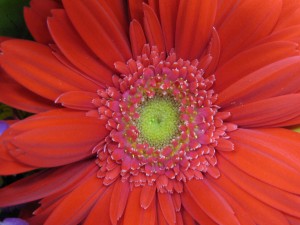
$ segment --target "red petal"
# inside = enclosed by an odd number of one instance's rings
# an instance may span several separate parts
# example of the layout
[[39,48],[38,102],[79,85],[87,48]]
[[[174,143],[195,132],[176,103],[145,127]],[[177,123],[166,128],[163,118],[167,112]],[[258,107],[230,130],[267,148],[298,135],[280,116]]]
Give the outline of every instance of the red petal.
[[49,28],[53,38],[58,46],[59,50],[64,54],[71,63],[77,67],[95,81],[110,85],[112,85],[112,71],[105,67],[102,63],[97,57],[86,45],[73,27],[68,18],[64,10],[52,10],[53,17],[49,18],[48,21]]
[[142,3],[145,1],[141,0],[128,0],[128,5],[129,9],[130,17],[132,20],[137,20],[141,25],[143,22],[143,7]]
[[237,186],[232,183],[224,174],[220,178],[216,179],[208,177],[207,178],[209,182],[217,186],[224,191],[238,202],[252,217],[256,224],[289,225],[287,220],[281,212],[270,207],[264,204],[241,189]]
[[130,192],[130,188],[128,182],[124,182],[120,180],[118,181],[117,181],[114,187],[110,202],[110,209],[109,211],[111,223],[114,225],[116,225],[118,221],[123,215],[124,211],[126,207],[128,197]]
[[30,176],[24,178],[4,188],[0,189],[0,207],[4,207],[29,202],[43,198],[64,189],[68,187],[71,189],[84,177],[95,169],[96,165],[91,160],[81,162],[69,165],[56,169],[39,172]]
[[294,56],[276,62],[272,64],[266,66],[242,78],[225,89],[220,93],[216,104],[222,107],[230,107],[267,98],[288,94],[296,92],[300,90],[299,83],[300,85],[300,56]]
[[123,224],[126,225],[140,225],[141,223],[140,219],[141,211],[143,210],[140,205],[140,196],[142,188],[134,187],[130,193],[125,211]]
[[175,47],[175,39],[176,19],[179,5],[179,1],[177,0],[166,0],[162,1],[159,1],[159,5],[160,19],[163,33],[167,52],[168,52],[173,48]]
[[193,60],[199,57],[206,46],[210,38],[215,17],[217,4],[216,0],[207,1],[191,0],[189,1],[180,1],[177,18],[176,28],[175,45],[175,49],[178,56],[185,59],[189,59]]
[[224,21],[218,30],[220,37],[222,49],[222,53],[220,59],[221,63],[226,61],[242,50],[248,47],[253,43],[264,37],[270,33],[275,25],[278,19],[281,10],[282,4],[282,0],[268,0],[264,1],[256,0],[246,0],[239,3],[230,14],[226,17]]
[[229,224],[227,225],[240,224],[235,216],[233,211],[229,204],[209,183],[206,179],[204,179],[199,181],[195,180],[188,181],[185,185],[185,191],[187,191],[205,213],[215,221],[219,224]]
[[46,0],[42,1],[36,0],[31,0],[30,3],[30,8],[25,6],[24,11],[24,18],[26,22],[26,24],[31,34],[35,39],[38,42],[46,44],[53,42],[48,30],[47,23],[47,17],[51,15],[50,11],[53,9],[62,7],[61,6],[61,4],[54,0]]
[[280,132],[282,137],[275,136],[267,131],[238,129],[237,131],[230,133],[231,139],[235,145],[235,151],[228,153],[219,151],[219,153],[229,161],[243,171],[252,176],[264,182],[279,188],[290,192],[299,194],[300,192],[299,184],[300,172],[300,165],[299,167],[300,156],[298,151],[300,147],[299,140],[296,142],[292,142],[288,145],[282,143],[286,143],[285,138],[292,139],[287,134],[293,135],[295,133],[298,139],[300,135],[291,131],[286,133],[284,131]]
[[106,13],[105,8],[102,3],[96,0],[87,1],[85,0],[73,2],[74,1],[63,1],[66,11],[72,23],[82,38],[92,51],[108,66],[112,69],[115,62],[117,61],[121,61],[125,62],[131,57],[131,53],[126,35],[119,29],[118,24],[115,23],[115,19],[111,19],[110,15]]
[[110,219],[108,215],[109,213],[109,209],[108,204],[109,204],[112,197],[113,197],[112,193],[113,189],[113,186],[108,186],[110,187],[105,187],[107,190],[100,196],[98,201],[96,202],[94,207],[88,212],[88,215],[83,225],[95,225],[95,223],[100,225],[111,225],[111,223]]
[[105,123],[97,119],[85,116],[84,113],[73,112],[69,112],[65,115],[59,115],[60,111],[60,110],[52,112],[52,116],[39,115],[15,124],[10,127],[7,131],[12,132],[11,137],[7,138],[6,142],[11,142],[15,147],[8,146],[8,150],[11,155],[18,160],[29,165],[40,167],[49,167],[67,164],[88,157],[92,156],[92,148],[109,133],[104,127]]
[[[292,119],[300,116],[299,107],[300,109],[300,94],[292,94],[288,95],[285,95],[245,104],[231,108],[230,111],[232,115],[230,119],[233,123],[243,127],[262,127],[275,126],[282,123],[287,122]],[[298,125],[291,123],[285,123],[285,125]]]
[[176,224],[176,215],[173,202],[172,199],[171,194],[167,193],[162,193],[158,192],[158,197],[160,208],[162,212],[165,219],[169,225],[171,225]]
[[45,223],[45,225],[49,225],[66,224],[64,225],[78,224],[85,219],[88,214],[103,192],[108,188],[103,186],[102,185],[102,181],[94,176],[91,176],[86,182],[79,186],[74,190],[59,204],[48,218]]
[[18,84],[17,82],[10,77],[0,68],[0,91],[1,89],[0,97],[0,101],[5,104],[9,105],[15,108],[23,110],[29,112],[36,113],[45,111],[56,108],[52,102],[37,95]]
[[287,1],[283,1],[283,4],[280,16],[279,17],[278,21],[274,30],[279,30],[290,26],[299,25],[300,17],[300,4],[298,1],[286,0]]
[[58,97],[55,101],[55,103],[60,103],[63,105],[61,106],[67,107],[72,109],[85,110],[92,110],[96,108],[97,107],[93,104],[93,100],[96,99],[100,98],[99,97],[96,93],[91,92],[77,91],[72,91],[70,92],[64,93]]
[[83,89],[89,91],[96,91],[98,87],[97,85],[89,81],[80,75],[75,73],[60,63],[53,55],[49,48],[40,44],[23,40],[10,40],[2,43],[3,54],[1,58],[1,62],[4,69],[17,81],[25,87],[43,97],[53,100],[59,95],[64,92]]
[[164,38],[160,24],[156,15],[152,8],[145,4],[143,4],[144,16],[144,27],[147,39],[151,46],[156,46],[160,52],[165,51],[165,47]]
[[296,195],[283,191],[272,186],[264,183],[246,174],[231,164],[226,160],[222,157],[218,157],[218,164],[222,174],[225,174],[232,181],[242,189],[256,198],[274,208],[291,215],[296,216],[300,218],[300,214],[299,210],[300,206],[300,196]]
[[151,185],[145,185],[142,189],[140,199],[140,203],[142,208],[147,209],[151,204],[155,197],[156,191],[156,187],[155,185],[149,186]]
[[157,218],[156,206],[157,208],[156,199],[155,197],[154,199],[151,203],[149,207],[145,210],[146,209],[142,210],[142,212],[140,221],[140,225],[156,225]]
[[271,64],[275,62],[291,56],[295,56],[299,54],[298,49],[298,44],[293,42],[287,41],[277,41],[273,42],[268,42],[264,44],[259,45],[242,52],[234,57],[223,65],[218,68],[216,72],[216,81],[215,90],[220,91],[237,81],[243,77],[267,65]]
[[[200,207],[195,201],[195,199],[187,192],[183,192],[181,195],[182,204],[185,210],[190,214],[192,218],[200,224],[201,223],[202,223],[206,225],[216,225],[216,224]],[[184,219],[185,221],[185,216]]]
[[142,54],[142,50],[145,44],[146,44],[146,40],[144,32],[140,24],[137,20],[133,20],[130,24],[130,38],[132,51],[134,58]]

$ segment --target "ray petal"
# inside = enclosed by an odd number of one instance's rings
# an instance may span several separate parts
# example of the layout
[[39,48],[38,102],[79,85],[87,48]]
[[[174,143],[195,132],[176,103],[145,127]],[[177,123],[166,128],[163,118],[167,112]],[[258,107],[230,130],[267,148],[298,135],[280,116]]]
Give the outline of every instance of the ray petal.
[[43,97],[53,100],[60,94],[67,91],[78,90],[97,91],[97,85],[91,82],[80,75],[73,72],[73,71],[66,67],[58,61],[47,46],[29,41],[25,40],[10,40],[2,43],[1,47],[3,51],[3,55],[1,57],[1,64],[6,72],[10,74],[14,79],[25,87]]
[[176,24],[175,41],[175,49],[178,56],[187,59],[195,59],[199,57],[207,44],[211,36],[212,28],[215,17],[217,4],[217,0],[207,1],[189,0],[191,1],[180,1],[177,18]]
[[112,71],[108,69],[86,45],[80,37],[74,28],[69,20],[65,11],[63,10],[53,10],[52,13],[53,16],[48,19],[48,25],[53,38],[59,49],[70,62],[77,67],[91,78],[96,81],[102,83],[108,84],[112,85]]

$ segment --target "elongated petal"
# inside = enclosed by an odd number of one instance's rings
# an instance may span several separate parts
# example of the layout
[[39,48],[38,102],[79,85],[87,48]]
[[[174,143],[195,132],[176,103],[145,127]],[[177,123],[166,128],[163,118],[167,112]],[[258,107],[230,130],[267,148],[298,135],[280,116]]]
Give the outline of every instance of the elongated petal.
[[45,111],[56,108],[55,107],[53,103],[54,102],[48,101],[48,100],[41,97],[30,91],[19,84],[14,80],[10,77],[0,68],[0,90],[1,88],[0,97],[0,101],[5,104],[9,105],[15,108],[23,110],[29,112],[36,113]]
[[11,137],[8,136],[5,141],[14,146],[7,146],[9,152],[13,157],[26,164],[39,167],[49,167],[62,165],[92,156],[92,148],[108,134],[104,126],[104,122],[94,118],[86,117],[84,113],[73,112],[67,112],[65,118],[58,110],[56,115],[54,112],[51,116],[44,116],[42,115],[33,117],[18,123],[10,127],[7,131],[7,133],[11,133]]
[[1,63],[4,69],[18,82],[30,90],[43,97],[53,100],[63,92],[83,89],[89,91],[97,91],[97,85],[89,81],[80,75],[75,73],[63,65],[55,58],[50,49],[46,46],[32,42],[23,40],[12,40],[3,42],[1,46],[4,54],[1,57]]
[[78,224],[86,217],[88,213],[101,195],[106,189],[106,187],[101,187],[102,183],[97,177],[91,176],[86,182],[82,184],[70,193],[68,195],[55,209],[51,214],[47,220],[46,219],[45,225],[66,224],[64,225]]
[[296,195],[289,193],[260,181],[246,174],[237,168],[235,167],[222,157],[219,157],[218,160],[220,171],[224,174],[231,180],[241,188],[254,197],[274,208],[291,215],[298,217],[300,217],[300,213],[298,209],[300,208],[300,197]]
[[143,30],[141,25],[137,20],[133,20],[130,24],[130,38],[132,51],[134,58],[135,58],[140,55],[141,55],[143,47],[146,43],[146,38]]
[[152,46],[156,46],[160,52],[165,50],[164,36],[163,35],[161,26],[155,13],[152,8],[145,4],[143,5],[144,15],[144,24],[146,36],[148,41]]
[[185,191],[187,191],[204,212],[210,217],[217,223],[227,225],[240,224],[236,218],[232,209],[226,200],[209,184],[209,182],[204,179],[199,181],[195,180],[188,181],[185,185]]
[[288,57],[293,56],[299,55],[298,44],[294,42],[288,41],[276,41],[274,42],[269,42],[264,44],[258,45],[246,51],[244,51],[234,57],[218,68],[216,72],[216,81],[215,90],[220,91],[242,78],[255,71],[265,66]]
[[162,193],[158,192],[158,197],[159,205],[164,216],[166,221],[171,225],[176,224],[176,215],[175,210],[171,196],[169,193]]
[[135,187],[130,193],[125,211],[123,224],[126,225],[141,225],[140,221],[140,217],[142,209],[140,205],[140,194],[142,189],[137,187]]
[[[300,94],[291,94],[272,98],[270,98],[238,106],[231,108],[230,111],[232,115],[231,120],[234,123],[240,126],[247,127],[264,127],[275,126],[284,122],[287,122],[296,117],[300,117]],[[291,123],[291,124],[285,123],[287,125],[298,125]]]
[[37,200],[50,195],[64,189],[68,187],[71,189],[78,181],[91,172],[95,172],[96,165],[91,164],[91,161],[81,161],[83,162],[75,163],[70,165],[64,166],[55,170],[43,171],[30,176],[24,178],[4,188],[0,189],[0,193],[1,197],[0,202],[0,207],[8,206],[12,205],[16,205]]
[[191,0],[189,1],[180,1],[178,12],[176,25],[175,44],[175,49],[178,56],[187,59],[195,59],[199,57],[209,40],[211,35],[213,22],[214,22],[216,12],[217,2],[216,0],[210,1],[205,1]]
[[229,107],[255,101],[277,96],[294,93],[300,91],[300,76],[298,75],[300,71],[300,56],[294,56],[276,62],[272,64],[266,66],[242,78],[225,89],[220,93],[217,102],[218,105],[224,107],[228,106]]
[[[264,1],[256,0],[246,0],[240,2],[225,20],[222,24],[218,30],[219,32],[221,42],[222,50],[221,58],[220,59],[221,63],[226,61],[239,52],[244,49],[249,47],[253,43],[264,37],[271,32],[277,21],[281,10],[282,4],[282,0],[268,0]],[[255,10],[255,17],[253,17],[253,13]]]
[[91,92],[77,91],[70,91],[72,92],[68,92],[64,93],[57,98],[55,102],[57,103],[61,103],[63,105],[62,106],[74,109],[83,110],[91,110],[96,108],[94,104],[93,105],[93,100],[98,98],[99,96],[95,93]]
[[[212,220],[200,207],[195,201],[197,200],[187,192],[183,192],[181,195],[182,203],[184,208],[192,218],[200,224],[201,223],[203,223],[207,225],[216,225],[217,223]],[[184,217],[185,219],[185,216]]]
[[64,10],[52,10],[53,17],[49,18],[48,21],[49,28],[52,36],[58,46],[60,51],[77,67],[86,74],[90,78],[98,82],[112,85],[112,71],[102,64],[102,63],[92,51],[88,48],[74,28],[68,18]]
[[[231,140],[235,146],[235,151],[230,153],[230,157],[226,152],[220,152],[220,154],[233,164],[243,171],[252,176],[253,176],[261,181],[269,184],[289,192],[298,194],[300,193],[299,182],[300,173],[299,166],[299,153],[295,155],[295,151],[299,146],[299,141],[290,144],[290,146],[282,146],[281,140],[284,142],[285,137],[289,138],[284,131],[281,132],[282,138],[275,137],[267,131],[253,130],[239,129],[236,131],[231,133]],[[299,134],[295,135],[299,137]],[[277,147],[281,145],[281,148]]]
[[110,203],[110,208],[109,212],[111,223],[114,225],[116,225],[118,221],[123,215],[124,211],[126,207],[128,196],[130,192],[130,190],[129,183],[126,181],[124,182],[120,180],[116,182],[111,198]]
[[[114,20],[110,19],[110,16],[106,13],[104,8],[101,2],[95,0],[87,1],[78,1],[74,2],[70,1],[63,1],[64,6],[67,13],[72,23],[81,36],[85,42],[96,55],[109,67],[113,70],[113,64],[117,61],[127,61],[131,56],[130,50],[127,38],[124,33],[123,33],[118,29],[118,25],[116,25]],[[83,16],[85,19],[81,20]]]
[[107,207],[109,203],[112,196],[113,186],[108,186],[101,196],[99,196],[99,198],[95,205],[88,214],[88,215],[84,223],[84,225],[94,225],[96,220],[96,222],[97,224],[110,225],[112,224],[108,215],[109,213],[109,207]]
[[159,14],[163,33],[167,52],[168,52],[173,48],[175,47],[175,40],[176,20],[179,5],[179,1],[177,0],[166,0],[164,1],[159,1],[159,9],[160,13]]
[[249,213],[256,224],[264,224],[285,225],[289,225],[289,224],[285,216],[279,211],[269,206],[264,204],[244,191],[236,185],[229,180],[224,174],[219,179],[215,179],[208,177],[208,181],[212,183],[213,185],[217,185],[221,190],[226,192],[232,197]]
[[46,44],[53,42],[53,41],[47,27],[47,17],[51,15],[50,11],[53,9],[62,7],[61,6],[61,4],[54,0],[47,0],[43,1],[35,0],[31,0],[30,3],[30,7],[25,7],[24,10],[24,18],[27,26],[31,34],[37,42],[43,43]]

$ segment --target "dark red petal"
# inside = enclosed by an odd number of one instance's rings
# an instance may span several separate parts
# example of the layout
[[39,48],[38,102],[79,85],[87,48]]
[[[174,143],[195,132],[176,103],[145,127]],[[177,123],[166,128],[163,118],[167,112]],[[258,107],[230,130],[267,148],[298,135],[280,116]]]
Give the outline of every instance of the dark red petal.
[[289,193],[260,181],[246,174],[230,163],[222,157],[218,157],[218,162],[219,168],[222,174],[224,174],[232,181],[242,189],[256,198],[274,208],[286,213],[300,218],[300,214],[299,210],[300,206],[300,197],[297,195]]
[[72,112],[66,113],[66,117],[58,113],[62,111],[57,111],[51,116],[47,116],[39,115],[15,124],[9,128],[8,133],[11,129],[12,135],[4,141],[13,145],[12,147],[7,144],[7,151],[17,160],[26,164],[39,167],[50,167],[67,164],[91,156],[93,147],[100,141],[105,138],[108,133],[104,126],[106,123],[95,118],[86,117],[84,113]]
[[49,18],[48,21],[49,28],[53,38],[59,49],[70,62],[76,67],[82,71],[95,81],[106,84],[112,85],[112,71],[102,64],[102,63],[97,57],[86,45],[73,27],[68,18],[64,10],[52,10],[53,17]]
[[62,106],[74,109],[83,110],[92,110],[96,108],[97,107],[93,104],[93,100],[96,99],[100,98],[99,97],[96,93],[91,92],[77,91],[70,91],[72,92],[68,92],[64,93],[58,97],[55,101],[55,103],[60,103],[63,105]]
[[167,52],[168,52],[173,48],[175,47],[175,40],[176,20],[179,5],[179,1],[177,0],[166,0],[164,1],[159,1],[159,12],[162,29],[164,36],[165,43]]
[[272,98],[270,98],[250,103],[237,106],[230,108],[231,115],[230,121],[231,121],[239,126],[246,127],[273,127],[277,124],[285,123],[286,125],[298,125],[291,123],[289,124],[288,121],[292,122],[291,119],[295,118],[300,116],[300,94],[291,94]]
[[87,1],[85,0],[73,2],[74,1],[63,1],[64,6],[67,13],[72,23],[82,38],[92,51],[108,66],[112,69],[115,62],[117,61],[121,61],[125,62],[131,57],[131,53],[128,40],[126,35],[119,28],[114,19],[111,19],[109,14],[105,10],[102,3],[96,0]]
[[158,19],[155,13],[152,8],[145,4],[143,4],[144,16],[144,25],[145,29],[146,37],[151,46],[156,46],[160,52],[161,52],[165,51],[165,47],[164,38],[160,24]]
[[83,77],[79,74],[74,73],[74,72],[60,63],[54,56],[48,47],[34,42],[22,40],[10,40],[2,43],[3,54],[1,57],[1,62],[4,69],[17,81],[25,87],[43,97],[53,100],[57,98],[62,93],[67,91],[78,90],[97,91],[98,86]]
[[5,104],[9,105],[15,108],[23,110],[29,112],[36,113],[46,111],[55,108],[54,103],[37,95],[23,87],[14,80],[9,76],[0,68],[0,101]]
[[102,181],[95,176],[91,176],[88,180],[79,186],[70,193],[68,195],[54,210],[48,218],[45,223],[45,225],[52,225],[63,224],[65,225],[78,224],[84,219],[85,219],[88,214],[101,195],[108,188],[102,185]]
[[242,78],[225,89],[220,93],[219,92],[219,97],[216,103],[217,104],[222,107],[230,107],[255,101],[277,96],[294,93],[300,91],[300,75],[299,77],[300,69],[300,56],[294,56],[276,62],[272,64],[266,66]]
[[265,66],[288,57],[293,56],[299,55],[298,44],[294,42],[288,41],[277,41],[273,42],[268,42],[264,44],[259,45],[242,52],[234,57],[228,61],[223,65],[219,66],[216,72],[216,77],[215,90],[219,92],[233,83],[253,72]]
[[[299,184],[300,172],[300,168],[299,164],[300,158],[299,151],[296,150],[300,148],[299,138],[297,142],[293,141],[288,145],[282,144],[286,142],[285,137],[288,140],[296,137],[300,138],[300,134],[293,132],[277,131],[282,134],[282,138],[274,135],[266,130],[254,130],[238,129],[238,130],[230,133],[231,140],[235,146],[235,151],[228,153],[222,151],[218,152],[230,162],[243,171],[259,180],[289,192],[299,194],[300,192]],[[289,137],[288,135],[293,136],[295,137]]]
[[126,181],[124,182],[120,180],[116,181],[116,183],[114,186],[114,187],[110,202],[110,209],[109,211],[111,223],[114,225],[116,225],[118,221],[123,215],[124,211],[126,207],[127,201],[130,191],[130,187],[128,182]]
[[43,198],[64,189],[69,187],[71,189],[84,177],[91,173],[91,172],[95,172],[96,166],[93,161],[87,160],[89,161],[83,161],[79,163],[76,163],[55,169],[39,172],[30,176],[24,178],[4,188],[0,189],[0,207],[4,207],[12,205],[16,205],[24,203],[29,202]]
[[144,0],[128,0],[128,4],[130,16],[130,17],[133,21],[134,19],[138,21],[141,24],[143,24],[143,4]]
[[246,0],[240,2],[234,9],[225,19],[225,20],[222,24],[218,29],[220,37],[222,49],[222,53],[220,59],[221,63],[227,61],[236,54],[270,33],[275,25],[281,12],[282,2],[281,0],[268,0],[264,1],[256,0]]
[[239,223],[232,209],[229,204],[220,193],[216,192],[218,191],[212,187],[206,179],[201,180],[192,180],[185,183],[185,189],[189,194],[195,201],[200,208],[212,219],[219,224],[229,224],[227,225],[239,224]]
[[146,43],[146,38],[143,30],[141,25],[137,20],[133,20],[130,24],[130,37],[132,52],[134,58],[142,54],[142,50],[144,46]]
[[211,36],[212,28],[214,21],[216,12],[217,4],[217,0],[206,1],[192,0],[187,1],[180,1],[177,18],[176,27],[175,42],[175,46],[176,54],[180,57],[193,60],[199,57],[206,46]]
[[30,3],[30,7],[25,7],[24,10],[24,16],[26,23],[27,26],[31,34],[37,42],[38,42],[46,44],[53,42],[48,30],[47,23],[47,17],[51,15],[50,11],[53,9],[62,7],[61,6],[61,4],[54,0],[45,0],[41,1],[37,0],[31,0]]

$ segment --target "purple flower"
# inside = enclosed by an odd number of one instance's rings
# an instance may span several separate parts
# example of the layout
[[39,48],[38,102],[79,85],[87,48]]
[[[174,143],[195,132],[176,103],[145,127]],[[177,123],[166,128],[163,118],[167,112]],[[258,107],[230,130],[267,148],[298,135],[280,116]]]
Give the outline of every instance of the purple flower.
[[2,120],[0,120],[0,135],[9,127],[8,123]]
[[25,221],[21,219],[17,218],[8,218],[4,219],[1,223],[0,221],[0,225],[29,225],[28,222]]

